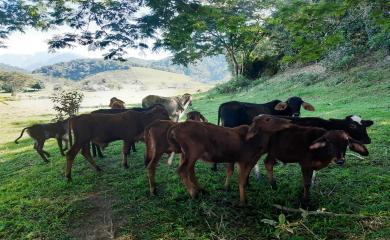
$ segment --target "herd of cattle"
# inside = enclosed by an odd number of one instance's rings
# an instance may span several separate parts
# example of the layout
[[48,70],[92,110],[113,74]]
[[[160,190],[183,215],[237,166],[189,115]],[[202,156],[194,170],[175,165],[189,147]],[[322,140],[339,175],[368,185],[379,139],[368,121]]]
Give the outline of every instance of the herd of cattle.
[[[291,97],[284,102],[277,100],[262,104],[247,103],[234,101],[221,104],[218,110],[218,125],[212,124],[198,111],[187,112],[187,122],[178,122],[192,103],[192,96],[188,94],[176,97],[163,97],[152,95],[145,97],[142,101],[142,108],[125,109],[124,102],[116,98],[112,98],[109,105],[111,109],[102,109],[53,123],[37,124],[24,128],[15,143],[20,139],[25,131],[35,140],[34,148],[46,163],[50,153],[43,150],[45,139],[56,138],[62,155],[67,157],[65,175],[70,181],[73,162],[80,149],[82,155],[97,171],[101,170],[96,164],[91,154],[90,147],[92,143],[93,156],[103,157],[102,150],[112,141],[123,140],[122,155],[122,165],[128,169],[127,159],[131,149],[136,152],[134,144],[138,141],[144,141],[146,145],[145,156],[145,165],[148,170],[150,192],[153,196],[156,192],[155,175],[156,167],[163,154],[171,154],[167,162],[171,164],[175,153],[181,153],[180,163],[177,171],[190,196],[194,198],[202,189],[197,180],[194,169],[196,161],[200,159],[213,164],[212,170],[217,171],[217,163],[227,163],[227,172],[225,188],[229,188],[230,180],[234,170],[234,164],[238,165],[240,204],[246,204],[245,188],[248,183],[248,176],[262,155],[267,154],[264,162],[268,177],[273,189],[277,187],[273,172],[273,168],[277,160],[286,163],[299,163],[303,178],[303,193],[300,204],[304,207],[308,205],[309,191],[315,171],[322,169],[332,162],[343,166],[347,148],[364,156],[369,155],[365,145],[371,142],[366,129],[374,123],[370,120],[364,120],[354,114],[341,119],[324,119],[316,117],[299,118],[301,106],[308,111],[314,111],[314,107],[298,97]],[[66,152],[69,139],[70,149]]]

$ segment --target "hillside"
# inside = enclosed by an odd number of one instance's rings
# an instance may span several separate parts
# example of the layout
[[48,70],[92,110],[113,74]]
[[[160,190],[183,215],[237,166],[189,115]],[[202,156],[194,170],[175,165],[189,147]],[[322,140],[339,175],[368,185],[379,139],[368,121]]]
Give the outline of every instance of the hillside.
[[126,61],[122,62],[98,59],[81,59],[58,63],[38,68],[33,71],[33,73],[38,73],[50,76],[68,79],[78,81],[89,76],[102,72],[105,72],[115,70],[122,70],[129,69],[129,67],[141,67],[154,69],[183,74],[201,82],[206,82],[225,81],[229,79],[231,75],[228,69],[228,65],[225,59],[222,55],[205,58],[196,64],[192,64],[187,67],[173,64],[170,58],[159,60],[147,60],[135,58],[130,58]]
[[181,74],[141,67],[131,67],[127,70],[120,70],[103,72],[87,77],[79,82],[83,90],[91,91],[129,89],[139,91],[165,89],[169,88],[182,89],[201,89],[210,88],[206,84],[196,81],[189,77]]
[[[302,111],[302,116],[320,116],[326,118],[342,118],[351,114],[357,114],[376,123],[367,130],[373,142],[367,145],[370,155],[360,160],[348,151],[346,163],[342,168],[333,164],[317,173],[316,183],[311,192],[311,201],[316,209],[347,215],[343,216],[312,215],[306,216],[299,213],[285,213],[288,222],[278,223],[281,212],[273,207],[275,203],[295,209],[301,180],[300,170],[297,164],[280,165],[275,166],[275,175],[278,180],[278,190],[272,190],[266,180],[264,167],[260,164],[262,177],[258,183],[251,175],[251,185],[248,190],[248,207],[238,207],[237,173],[233,176],[232,191],[221,191],[226,174],[222,167],[219,172],[211,172],[209,164],[199,161],[195,166],[200,185],[209,192],[193,200],[189,198],[176,172],[178,157],[174,160],[174,167],[168,167],[164,156],[157,169],[158,196],[152,197],[148,196],[148,184],[144,163],[144,143],[137,144],[137,153],[131,153],[129,169],[123,169],[120,164],[121,142],[112,143],[105,151],[106,159],[97,159],[97,164],[103,168],[103,173],[95,173],[88,163],[80,157],[74,162],[72,183],[66,183],[63,174],[65,160],[58,152],[55,141],[48,141],[45,147],[52,155],[50,164],[42,164],[37,153],[32,150],[32,140],[26,137],[16,146],[9,137],[8,142],[0,146],[2,157],[0,163],[0,207],[0,223],[0,233],[0,238],[81,238],[87,234],[104,238],[113,237],[127,239],[275,239],[277,233],[281,234],[281,239],[387,239],[389,235],[389,216],[388,187],[390,183],[388,153],[390,145],[390,94],[390,57],[376,62],[361,64],[348,70],[334,72],[315,65],[297,69],[290,69],[271,78],[256,80],[250,87],[235,93],[221,94],[215,89],[195,96],[192,109],[201,111],[210,122],[216,123],[218,105],[224,102],[234,100],[262,103],[275,99],[285,100],[291,96],[300,96],[316,108],[315,112]],[[50,116],[31,113],[13,122],[10,126],[20,128],[32,122],[46,121]],[[152,80],[159,76],[160,72],[153,74],[136,67],[133,74]],[[20,131],[15,131],[15,137]]]
[[13,66],[6,64],[0,63],[0,71],[12,72],[16,72],[27,73],[27,71],[21,68]]

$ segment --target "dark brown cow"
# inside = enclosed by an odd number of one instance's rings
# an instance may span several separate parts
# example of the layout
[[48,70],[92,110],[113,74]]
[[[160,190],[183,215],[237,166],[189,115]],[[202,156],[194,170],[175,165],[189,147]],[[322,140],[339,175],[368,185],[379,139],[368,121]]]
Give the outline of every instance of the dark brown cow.
[[124,101],[121,100],[115,97],[114,97],[110,99],[110,102],[109,107],[112,109],[125,109],[124,103],[125,105]]
[[[267,145],[267,137],[263,137],[262,134],[255,134],[248,136],[249,126],[245,125],[233,128],[228,128],[215,125],[208,123],[201,123],[193,121],[176,124],[169,128],[167,136],[170,146],[176,152],[181,152],[181,162],[177,171],[181,178],[191,197],[194,198],[201,189],[197,181],[194,169],[196,161],[201,159],[207,162],[220,163],[232,163],[236,162],[239,166],[239,178],[240,200],[241,205],[245,203],[245,190],[246,180],[251,170],[263,152],[263,147]],[[274,131],[282,129],[285,126],[278,124],[276,119],[273,126],[269,126],[269,129]],[[233,171],[228,171],[225,185],[229,185],[230,179]],[[286,121],[281,119],[282,122]]]
[[96,143],[102,147],[106,147],[111,142],[117,140],[123,140],[123,166],[128,169],[127,157],[132,144],[140,138],[141,138],[146,126],[156,120],[169,119],[168,114],[164,108],[160,106],[157,106],[146,112],[138,112],[130,110],[126,112],[115,114],[84,114],[73,118],[69,120],[69,137],[71,143],[71,136],[70,131],[73,130],[75,142],[66,155],[67,161],[67,165],[65,175],[70,181],[71,177],[71,170],[74,159],[78,152],[82,149],[82,154],[98,172],[100,169],[95,163],[90,153],[90,142]]
[[[156,167],[161,157],[164,153],[169,154],[168,164],[171,166],[174,155],[174,149],[170,147],[167,138],[167,133],[168,129],[176,123],[172,121],[166,120],[159,120],[149,125],[145,130],[144,137],[146,146],[145,157],[145,165],[148,169],[148,174],[150,189],[150,195],[156,195],[155,181],[155,177]],[[201,122],[207,122],[207,120],[200,112],[196,111],[191,112],[187,113],[187,120],[191,120]]]
[[281,122],[280,118],[264,115],[255,118],[248,132],[248,137],[260,134],[264,136],[269,135],[269,141],[265,150],[269,154],[264,162],[267,172],[269,180],[274,188],[276,188],[276,181],[273,176],[273,167],[277,159],[285,163],[299,163],[302,172],[303,180],[303,195],[301,201],[303,207],[307,206],[309,199],[309,190],[311,183],[312,175],[314,170],[319,170],[327,166],[332,162],[334,162],[340,165],[344,164],[346,148],[348,147],[353,151],[365,156],[369,154],[364,145],[352,138],[342,130],[336,130],[326,131],[325,129],[313,127],[304,127],[293,124],[288,120],[281,124],[282,130],[278,131],[270,131],[269,126],[275,125],[274,121]]
[[[20,135],[15,141],[16,144],[18,144],[18,140],[23,136],[25,130],[33,140],[34,138],[34,148],[42,158],[44,162],[49,162],[47,157],[51,157],[49,153],[43,150],[44,144],[46,140],[52,138],[56,138],[61,154],[61,155],[65,156],[64,150],[67,150],[68,140],[66,137],[67,133],[68,123],[67,120],[59,121],[53,123],[41,124],[35,124],[31,126],[27,127],[23,129]],[[62,142],[65,141],[65,148],[63,148]]]

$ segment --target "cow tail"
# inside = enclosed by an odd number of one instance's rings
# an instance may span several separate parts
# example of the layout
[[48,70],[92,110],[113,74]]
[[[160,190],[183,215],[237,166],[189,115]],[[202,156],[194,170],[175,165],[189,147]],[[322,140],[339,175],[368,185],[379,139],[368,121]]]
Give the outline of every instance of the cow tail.
[[218,109],[218,113],[217,118],[218,118],[217,121],[218,121],[217,125],[220,125],[220,121],[221,113],[222,105],[220,105]]
[[17,139],[16,138],[14,142],[17,144],[18,144],[18,140],[23,136],[25,130],[29,128],[30,127],[25,127],[27,128],[22,129],[22,131],[19,137]]
[[144,133],[144,142],[145,140],[146,149],[144,157],[144,164],[146,168],[149,164],[151,160],[155,158],[156,148],[155,142],[154,139],[152,139],[150,131],[150,128],[147,128]]
[[174,133],[175,126],[172,126],[168,129],[167,134],[167,139],[169,144],[172,151],[173,152],[180,152],[181,147],[180,146],[178,142],[176,140],[175,131]]

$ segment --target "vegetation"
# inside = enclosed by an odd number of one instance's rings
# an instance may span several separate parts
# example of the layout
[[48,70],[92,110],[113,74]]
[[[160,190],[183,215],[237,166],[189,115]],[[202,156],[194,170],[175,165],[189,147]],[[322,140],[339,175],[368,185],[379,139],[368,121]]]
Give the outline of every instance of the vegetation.
[[99,59],[83,59],[81,60],[74,60],[69,62],[65,62],[59,63],[53,65],[42,67],[38,69],[33,71],[32,73],[38,73],[47,75],[59,78],[65,78],[73,80],[80,80],[88,76],[96,74],[100,72],[116,70],[122,70],[129,69],[129,66],[123,63],[115,61],[106,61]]
[[171,58],[168,58],[160,60],[144,60],[136,58],[130,58],[123,62],[95,59],[87,59],[75,60],[68,62],[64,62],[42,67],[33,71],[33,73],[37,73],[60,78],[64,78],[78,81],[99,73],[118,70],[126,70],[132,67],[142,67],[166,71],[183,74],[200,81],[205,82],[228,80],[230,75],[227,63],[223,55],[219,55],[217,56],[203,59],[195,64],[188,65],[187,67],[180,65],[174,65]]
[[33,79],[33,77],[27,74],[22,73],[18,72],[0,72],[0,87],[3,91],[8,92],[12,94],[12,96],[15,96],[17,92],[22,90],[28,86],[33,86],[38,83]]
[[57,113],[56,117],[54,118],[57,120],[61,120],[65,119],[69,117],[72,117],[78,114],[81,103],[84,97],[84,95],[80,92],[76,90],[63,90],[61,91],[55,92],[50,98],[54,105],[53,108]]
[[[218,173],[211,172],[209,164],[198,162],[196,170],[200,183],[209,193],[194,200],[190,199],[179,179],[175,167],[165,165],[166,158],[162,159],[157,172],[158,196],[149,198],[146,172],[143,162],[144,143],[137,144],[138,153],[131,153],[130,169],[122,169],[120,162],[121,142],[115,142],[106,149],[106,158],[96,160],[105,171],[96,174],[82,157],[78,156],[74,164],[72,183],[67,183],[63,176],[64,158],[59,154],[55,141],[48,141],[46,148],[52,155],[51,164],[43,164],[32,148],[32,140],[25,139],[17,146],[11,142],[1,145],[0,176],[0,238],[8,239],[25,238],[67,239],[72,238],[83,238],[86,234],[108,238],[112,235],[126,239],[272,239],[278,236],[282,239],[385,239],[389,236],[389,194],[386,188],[390,185],[388,155],[390,143],[388,136],[390,131],[389,96],[390,63],[387,59],[374,63],[370,63],[339,72],[325,72],[316,68],[295,69],[258,82],[248,89],[232,94],[220,94],[216,90],[195,96],[192,109],[201,111],[211,122],[216,123],[219,103],[231,100],[255,102],[264,102],[274,99],[284,100],[291,96],[299,96],[316,106],[316,112],[302,112],[303,116],[320,116],[326,118],[342,118],[350,114],[359,114],[365,119],[371,119],[376,123],[368,130],[373,142],[368,147],[371,156],[361,159],[348,154],[346,165],[342,167],[332,165],[318,173],[316,183],[312,192],[312,202],[319,209],[335,213],[352,214],[344,216],[304,215],[297,213],[282,213],[273,204],[295,207],[301,181],[300,168],[296,165],[276,166],[275,175],[279,182],[279,189],[274,192],[266,181],[264,167],[259,167],[264,177],[258,182],[252,177],[248,193],[249,205],[242,208],[238,207],[237,175],[233,176],[233,191],[227,192],[221,190],[226,172],[222,168]],[[21,127],[30,123],[27,117],[22,120],[17,120]]]

